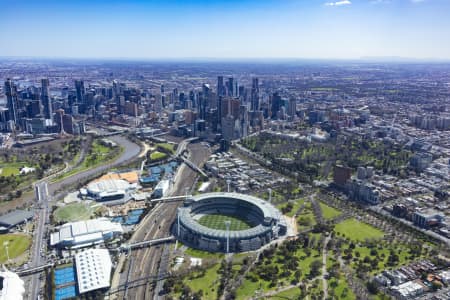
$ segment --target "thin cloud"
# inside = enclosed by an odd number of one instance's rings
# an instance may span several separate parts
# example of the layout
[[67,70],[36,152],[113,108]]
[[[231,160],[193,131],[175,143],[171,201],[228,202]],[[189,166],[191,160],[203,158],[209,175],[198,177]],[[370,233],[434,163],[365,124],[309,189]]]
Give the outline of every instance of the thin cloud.
[[342,1],[330,2],[325,3],[325,6],[339,6],[350,5],[352,4],[351,1],[347,0],[340,0]]

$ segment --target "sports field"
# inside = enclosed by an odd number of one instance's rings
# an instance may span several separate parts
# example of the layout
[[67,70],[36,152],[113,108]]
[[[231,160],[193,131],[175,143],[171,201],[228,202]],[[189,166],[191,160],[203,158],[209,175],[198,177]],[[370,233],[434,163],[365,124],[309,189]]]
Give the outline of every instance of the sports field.
[[382,231],[372,226],[365,223],[359,221],[353,218],[351,218],[339,223],[335,226],[334,231],[337,232],[353,241],[363,241],[366,239],[379,239],[383,238],[384,234]]
[[209,228],[221,230],[226,230],[225,221],[229,220],[231,222],[230,227],[230,231],[236,231],[248,229],[252,227],[247,221],[242,219],[235,216],[216,214],[206,215],[201,217],[198,222],[202,225]]
[[30,236],[22,234],[2,234],[0,237],[0,263],[3,263],[7,261],[7,255],[5,246],[7,244],[10,260],[20,255],[28,249],[30,245],[31,241]]
[[94,202],[87,204],[82,202],[80,203],[76,203],[68,204],[55,210],[54,215],[56,221],[73,222],[73,221],[88,220],[93,215],[96,210],[101,208],[101,206]]

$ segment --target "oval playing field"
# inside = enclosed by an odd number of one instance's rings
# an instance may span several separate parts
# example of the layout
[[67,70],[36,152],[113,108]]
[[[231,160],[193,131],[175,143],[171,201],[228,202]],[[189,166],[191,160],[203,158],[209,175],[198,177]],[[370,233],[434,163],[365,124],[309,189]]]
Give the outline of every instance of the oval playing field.
[[[228,240],[229,246],[229,252],[237,252],[254,250],[286,233],[286,224],[279,210],[266,201],[252,196],[235,193],[209,193],[195,196],[186,200],[184,204],[178,211],[176,224],[174,224],[174,232],[180,241],[194,248],[215,252],[226,252]],[[227,221],[229,221],[229,227],[227,231]]]

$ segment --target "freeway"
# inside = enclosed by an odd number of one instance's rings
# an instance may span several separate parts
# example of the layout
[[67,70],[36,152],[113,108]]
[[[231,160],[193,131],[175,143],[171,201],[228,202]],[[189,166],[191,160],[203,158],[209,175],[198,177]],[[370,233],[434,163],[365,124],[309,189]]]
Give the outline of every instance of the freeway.
[[[48,220],[49,216],[48,197],[49,199],[48,190],[48,186],[46,182],[38,182],[35,186],[36,196],[39,202],[39,209],[34,235],[33,244],[31,252],[31,262],[32,267],[36,267],[40,266],[44,263],[43,260],[44,255],[41,255],[44,253],[43,249],[45,246],[43,240],[45,229],[45,224]],[[32,275],[31,274],[30,283],[29,295],[32,300],[37,298],[38,293],[41,289],[40,290],[40,285],[39,274],[37,273]]]
[[[117,276],[120,276],[119,285],[126,285],[125,291],[117,293],[118,299],[124,299],[125,294],[128,299],[159,299],[158,292],[155,292],[155,285],[150,281],[144,284],[137,285],[128,285],[126,284],[143,277],[155,277],[159,275],[167,273],[169,263],[168,259],[170,252],[168,248],[164,246],[139,249],[132,251],[131,256],[121,273]],[[180,203],[178,202],[164,202],[157,204],[150,214],[144,218],[130,240],[130,244],[137,241],[156,239],[170,235],[170,228],[176,215],[176,210]],[[196,181],[197,173],[182,163],[175,177],[175,182],[170,194],[171,196],[178,195],[184,195],[187,189],[192,189]],[[183,143],[182,148],[187,147],[192,162],[200,166],[207,160],[210,154],[209,149],[199,143],[191,144]],[[163,282],[159,281],[156,285],[156,290],[160,291]],[[115,272],[120,272],[119,267]]]

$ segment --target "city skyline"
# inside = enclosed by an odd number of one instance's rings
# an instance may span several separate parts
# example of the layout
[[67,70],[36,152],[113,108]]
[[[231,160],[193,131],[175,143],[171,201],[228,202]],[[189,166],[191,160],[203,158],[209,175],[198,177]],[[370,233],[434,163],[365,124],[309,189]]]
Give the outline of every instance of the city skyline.
[[130,59],[209,59],[213,58],[228,59],[277,59],[281,58],[306,59],[348,59],[373,58],[439,60],[450,60],[450,41],[444,37],[449,36],[450,21],[446,16],[450,3],[444,0],[358,0],[329,1],[325,0],[297,1],[252,1],[208,1],[198,0],[187,3],[180,1],[129,1],[125,3],[119,1],[73,2],[41,1],[37,3],[30,1],[11,2],[1,1],[0,26],[7,29],[3,34],[0,56],[7,57],[123,58]]

